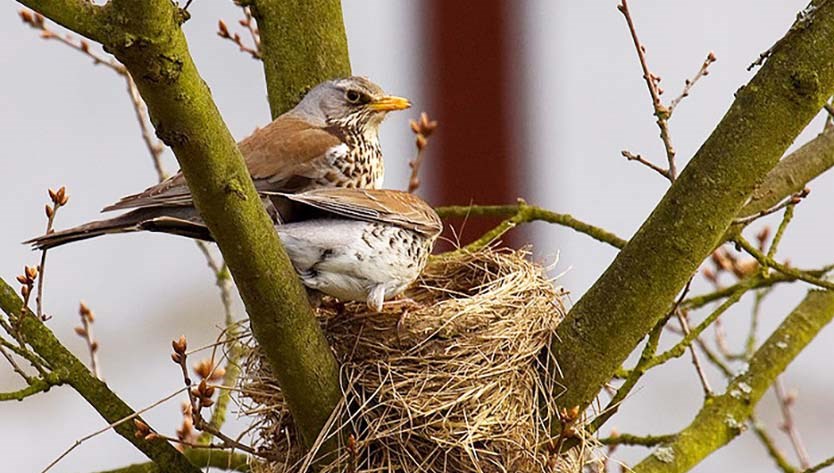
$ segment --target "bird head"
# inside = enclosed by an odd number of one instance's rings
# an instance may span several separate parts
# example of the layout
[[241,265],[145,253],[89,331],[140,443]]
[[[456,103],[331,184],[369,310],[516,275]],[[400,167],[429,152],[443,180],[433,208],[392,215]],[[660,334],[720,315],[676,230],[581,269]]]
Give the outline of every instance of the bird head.
[[329,126],[336,126],[348,129],[361,134],[376,134],[379,126],[389,111],[408,109],[411,105],[409,100],[404,98],[386,94],[380,86],[363,77],[353,76],[321,83],[309,91],[296,108],[296,112],[301,112]]

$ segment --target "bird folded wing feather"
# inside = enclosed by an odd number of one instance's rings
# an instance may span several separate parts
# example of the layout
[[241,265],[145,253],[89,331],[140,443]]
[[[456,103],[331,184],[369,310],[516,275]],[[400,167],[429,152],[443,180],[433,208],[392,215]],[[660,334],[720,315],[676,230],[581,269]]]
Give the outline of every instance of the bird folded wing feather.
[[423,200],[409,193],[391,190],[332,188],[320,188],[297,194],[275,193],[293,201],[301,203],[338,215],[366,221],[386,223],[409,229],[432,238],[437,236],[442,230],[442,223],[436,212]]
[[[258,191],[292,192],[300,190],[325,174],[337,158],[347,152],[347,148],[338,136],[331,130],[313,127],[302,119],[289,115],[283,115],[265,127],[256,131],[238,144]],[[129,195],[102,210],[106,211],[145,207],[180,206],[192,205],[192,198],[184,177],[181,172],[138,194]]]

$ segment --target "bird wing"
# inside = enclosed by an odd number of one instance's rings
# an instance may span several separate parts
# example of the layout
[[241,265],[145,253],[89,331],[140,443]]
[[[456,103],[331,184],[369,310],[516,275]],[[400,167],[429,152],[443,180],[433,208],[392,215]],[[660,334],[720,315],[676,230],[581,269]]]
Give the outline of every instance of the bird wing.
[[[265,127],[257,130],[238,144],[258,191],[292,192],[304,189],[312,182],[325,176],[331,171],[335,160],[347,153],[347,147],[334,130],[312,126],[303,119],[290,115],[282,115]],[[191,205],[192,201],[184,176],[179,172],[166,180],[139,193],[124,197],[114,204],[104,208],[103,211],[142,207],[174,206]]]
[[400,191],[388,190],[341,188],[320,188],[297,194],[279,194],[292,201],[302,203],[333,214],[365,221],[387,223],[412,230],[430,238],[436,237],[442,230],[442,223],[438,215],[426,202],[412,194]]

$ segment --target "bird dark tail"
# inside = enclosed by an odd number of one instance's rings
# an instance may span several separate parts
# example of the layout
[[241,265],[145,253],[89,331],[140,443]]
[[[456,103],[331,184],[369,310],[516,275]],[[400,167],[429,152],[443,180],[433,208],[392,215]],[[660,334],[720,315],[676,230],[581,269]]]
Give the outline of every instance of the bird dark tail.
[[74,242],[109,234],[124,233],[139,231],[148,231],[175,234],[203,240],[213,240],[208,230],[199,218],[194,216],[195,211],[190,208],[170,208],[160,207],[154,208],[138,209],[110,219],[95,221],[64,230],[40,236],[24,242],[33,246],[34,249],[47,249]]

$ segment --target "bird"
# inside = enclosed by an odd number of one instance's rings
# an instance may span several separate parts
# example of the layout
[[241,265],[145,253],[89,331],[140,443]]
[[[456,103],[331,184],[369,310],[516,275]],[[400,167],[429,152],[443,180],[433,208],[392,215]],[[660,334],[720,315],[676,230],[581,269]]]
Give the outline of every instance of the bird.
[[[384,173],[383,158],[378,136],[380,125],[388,112],[407,109],[411,106],[408,99],[386,94],[380,86],[363,77],[353,76],[326,81],[313,87],[294,108],[278,117],[265,127],[258,129],[237,144],[258,192],[299,192],[320,187],[382,188]],[[198,219],[184,175],[179,172],[169,178],[139,193],[126,196],[102,210],[107,211],[142,208],[149,209],[148,215],[183,217],[189,212]]]
[[[344,301],[360,301],[376,312],[381,311],[384,302],[399,295],[418,278],[427,262],[435,241],[443,229],[439,215],[426,202],[410,193],[393,190],[330,187],[314,189],[298,193],[270,192],[269,196],[275,198],[281,211],[275,229],[302,283],[313,293],[322,293]],[[203,223],[186,217],[156,216],[145,207],[111,219],[96,221],[38,237],[28,241],[36,249],[45,249],[106,234],[145,231],[169,233],[210,240],[211,235]]]

